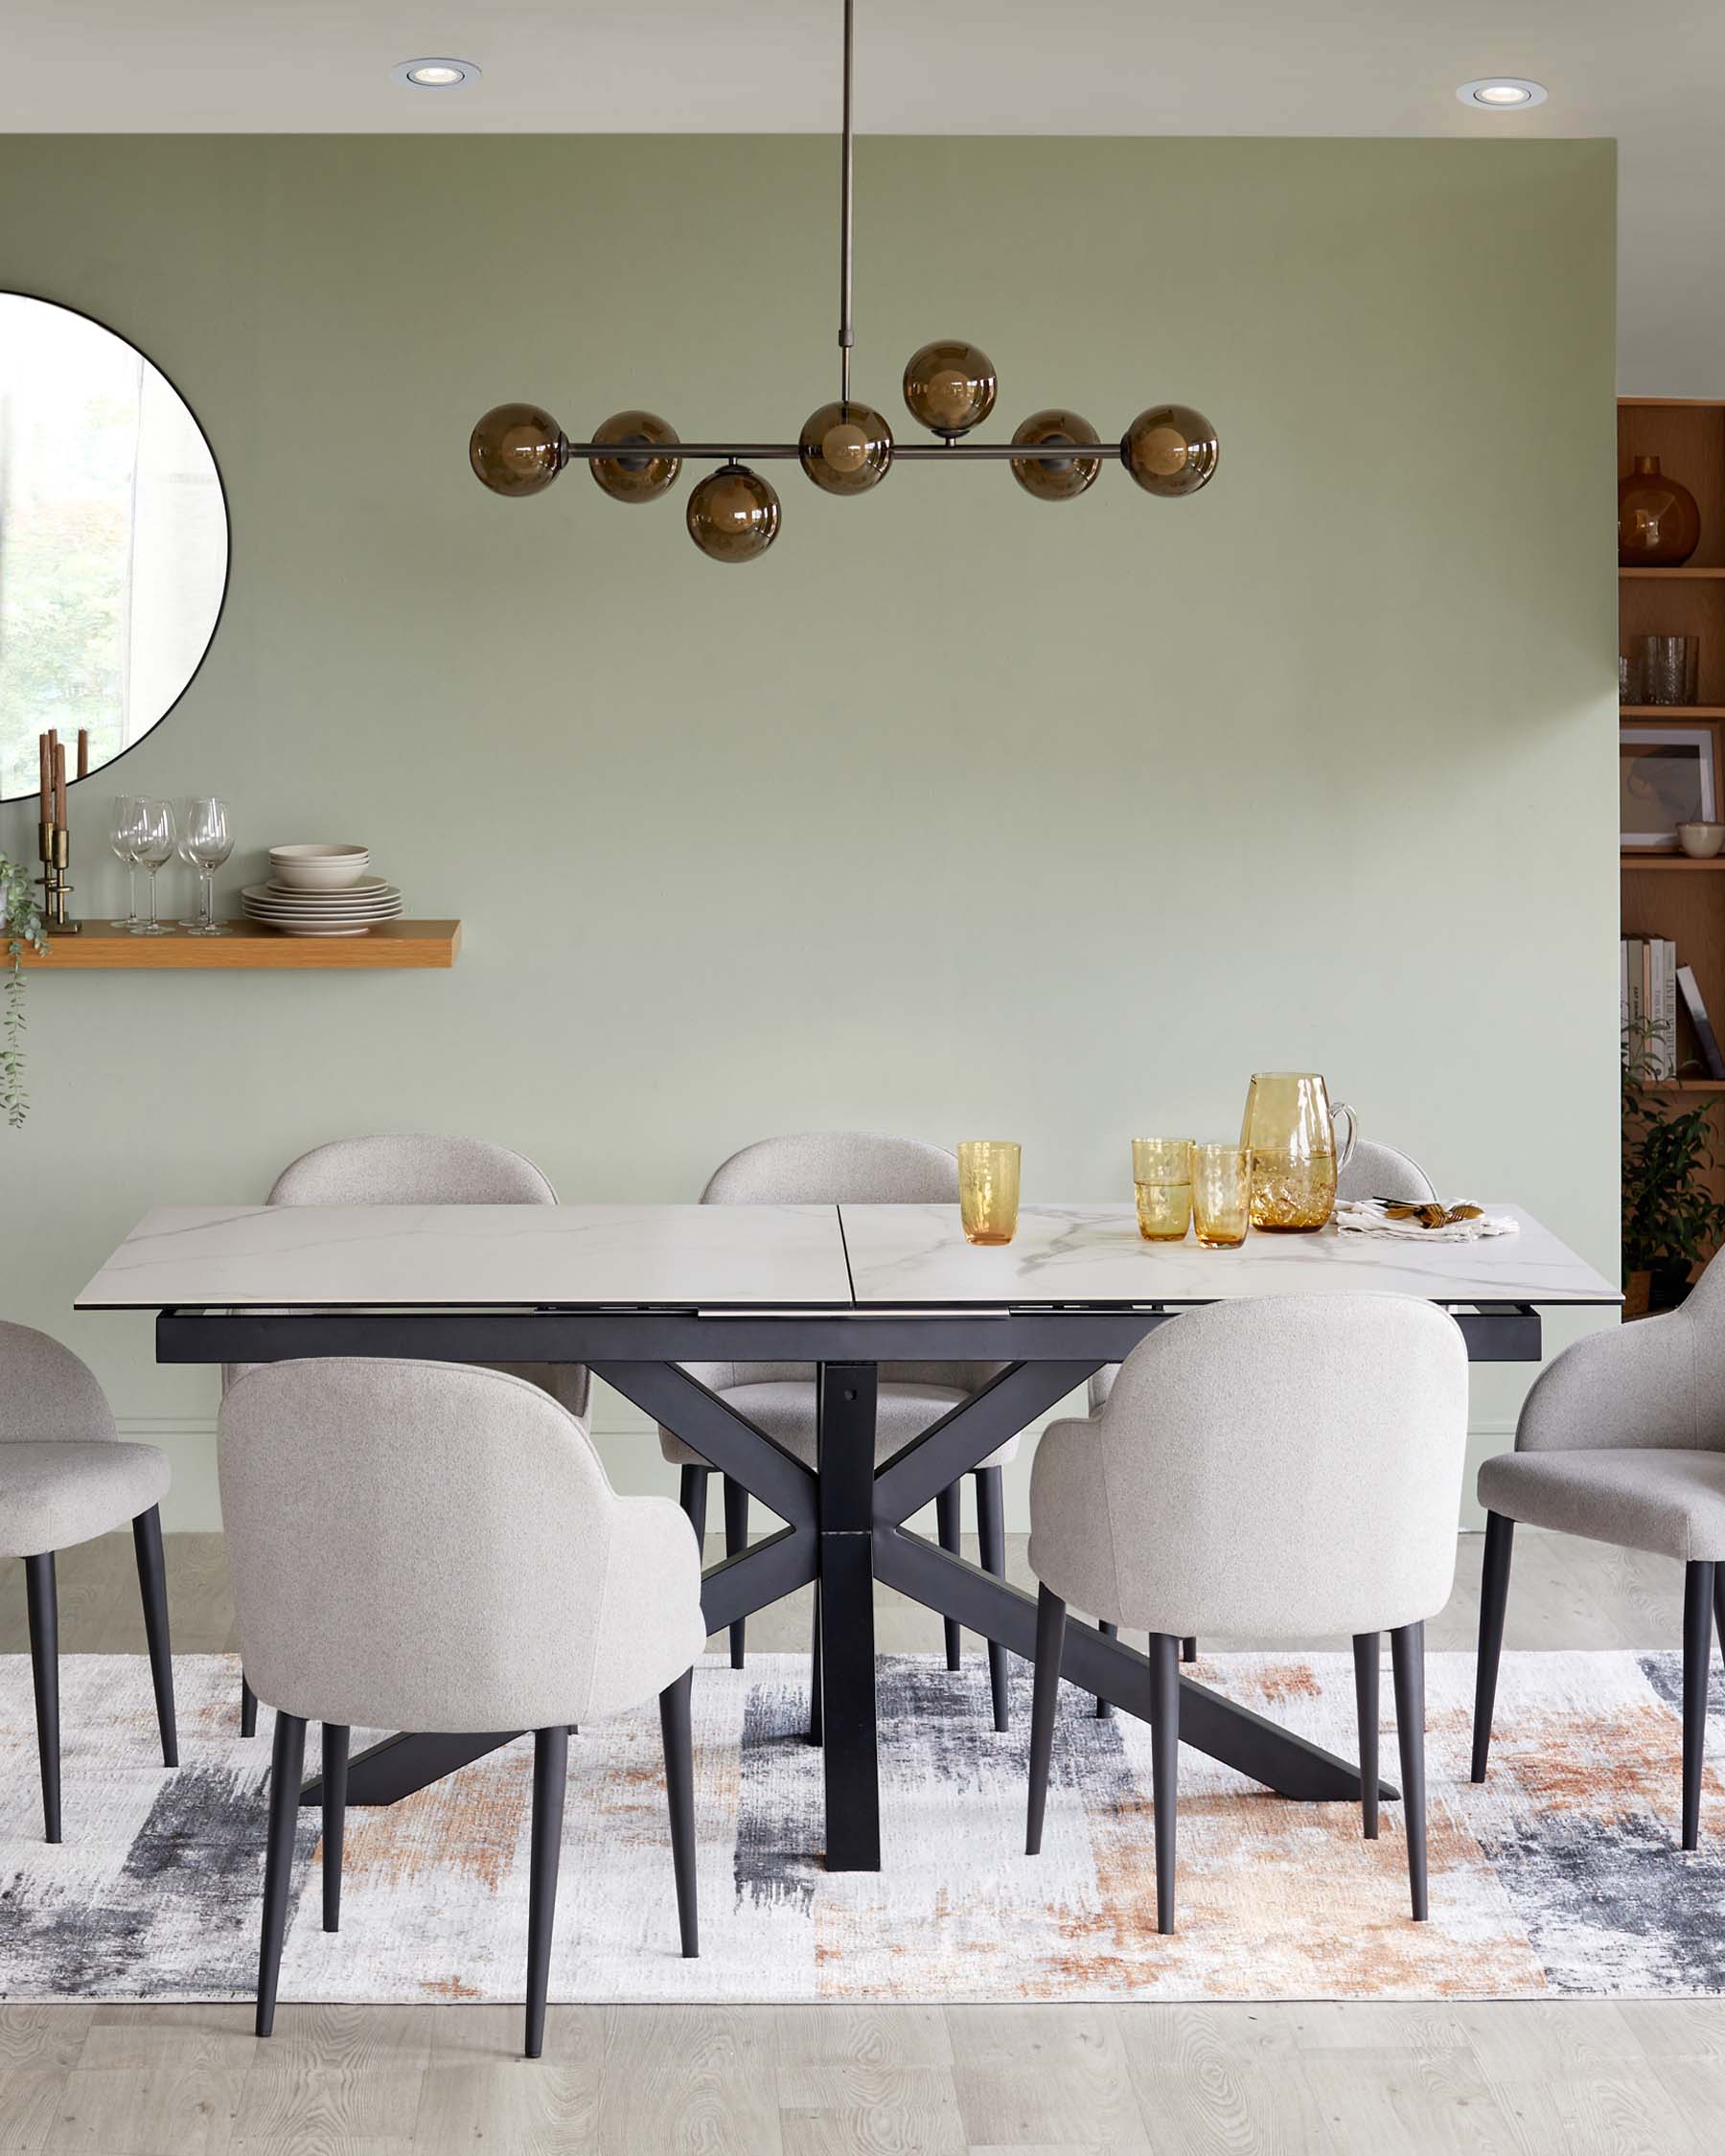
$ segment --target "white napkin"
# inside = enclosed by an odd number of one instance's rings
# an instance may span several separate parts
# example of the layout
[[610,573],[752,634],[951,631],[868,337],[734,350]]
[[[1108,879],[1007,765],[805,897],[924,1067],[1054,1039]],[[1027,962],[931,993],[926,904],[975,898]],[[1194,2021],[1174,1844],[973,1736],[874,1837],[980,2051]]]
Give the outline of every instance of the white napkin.
[[1517,1232],[1519,1224],[1512,1216],[1484,1214],[1480,1217],[1427,1229],[1414,1218],[1389,1219],[1383,1204],[1377,1201],[1338,1201],[1335,1209],[1337,1227],[1344,1230],[1369,1235],[1424,1242],[1466,1242]]

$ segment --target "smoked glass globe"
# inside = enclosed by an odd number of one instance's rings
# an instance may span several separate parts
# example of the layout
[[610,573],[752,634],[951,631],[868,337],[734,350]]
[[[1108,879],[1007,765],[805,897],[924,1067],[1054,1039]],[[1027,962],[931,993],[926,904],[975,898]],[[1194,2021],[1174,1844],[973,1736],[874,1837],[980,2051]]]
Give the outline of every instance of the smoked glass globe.
[[815,484],[834,495],[854,495],[874,487],[891,466],[893,435],[883,416],[866,405],[851,401],[827,403],[812,414],[802,428],[799,443],[801,467]]
[[689,534],[702,553],[715,562],[730,563],[751,562],[765,553],[776,537],[780,521],[780,504],[774,489],[752,470],[728,462],[694,488],[686,510]]
[[1196,493],[1211,479],[1219,460],[1219,442],[1212,424],[1194,408],[1169,403],[1147,409],[1135,419],[1122,441],[1120,458],[1138,484],[1152,494],[1175,499]]
[[[1011,460],[1011,471],[1021,487],[1038,499],[1058,501],[1076,498],[1093,483],[1101,468],[1101,455]],[[1013,446],[1039,445],[1077,447],[1100,445],[1096,430],[1081,416],[1058,407],[1037,412],[1021,424],[1013,436]]]
[[592,441],[612,444],[641,452],[589,460],[589,469],[596,483],[610,498],[630,504],[660,498],[675,485],[680,470],[680,457],[648,452],[678,442],[674,429],[657,415],[642,410],[629,410],[610,416],[593,432]]
[[556,479],[567,459],[568,442],[557,422],[540,407],[514,401],[491,409],[473,428],[470,442],[470,459],[475,474],[490,490],[507,497],[524,497],[543,491]]
[[932,431],[949,438],[958,437],[987,418],[994,406],[998,387],[993,364],[978,347],[963,340],[938,340],[923,346],[907,364],[904,378],[904,398],[911,416]]

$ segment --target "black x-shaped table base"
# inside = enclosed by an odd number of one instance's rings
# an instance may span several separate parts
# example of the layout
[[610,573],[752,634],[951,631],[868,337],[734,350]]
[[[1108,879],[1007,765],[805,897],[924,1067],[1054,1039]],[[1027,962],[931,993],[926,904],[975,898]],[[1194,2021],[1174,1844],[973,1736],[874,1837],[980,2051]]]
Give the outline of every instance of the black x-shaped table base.
[[[873,1592],[876,1579],[1027,1659],[1034,1654],[1036,1605],[1031,1596],[908,1531],[903,1523],[1087,1379],[1103,1359],[1010,1362],[994,1381],[877,1469],[874,1461],[877,1364],[829,1361],[818,1365],[818,1468],[814,1472],[674,1363],[596,1361],[598,1375],[786,1520],[780,1532],[704,1571],[702,1602],[710,1635],[812,1581],[819,1582],[827,1869],[869,1870],[881,1868]],[[1188,1679],[1182,1679],[1180,1740],[1291,1800],[1359,1800],[1359,1768]],[[349,1802],[390,1803],[496,1749],[518,1732],[402,1735],[383,1740],[351,1762]],[[1095,1629],[1068,1626],[1061,1675],[1123,1710],[1148,1718],[1149,1667],[1146,1656]],[[317,1801],[320,1785],[310,1782],[303,1800]]]

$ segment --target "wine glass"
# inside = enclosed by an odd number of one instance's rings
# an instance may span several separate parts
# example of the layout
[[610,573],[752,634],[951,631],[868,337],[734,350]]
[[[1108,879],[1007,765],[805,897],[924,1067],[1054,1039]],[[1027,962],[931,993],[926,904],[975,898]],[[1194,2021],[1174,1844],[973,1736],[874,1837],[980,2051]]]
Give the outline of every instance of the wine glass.
[[196,931],[203,926],[201,872],[197,867],[190,848],[190,827],[196,797],[181,797],[174,803],[177,832],[175,857],[193,871],[197,880],[196,890],[196,908],[194,918],[180,918],[176,925],[189,932]]
[[226,802],[217,797],[196,797],[188,802],[181,842],[200,876],[200,923],[192,932],[218,936],[231,931],[215,918],[214,883],[216,870],[229,859],[234,843]]
[[157,919],[156,884],[159,869],[175,853],[175,820],[171,803],[158,797],[138,797],[138,819],[133,831],[136,859],[146,869],[150,880],[150,921],[132,926],[131,933],[152,935],[169,934],[169,927]]
[[137,855],[134,845],[137,825],[138,797],[116,794],[112,799],[109,838],[110,849],[128,871],[128,915],[125,919],[109,922],[111,928],[132,930],[138,927],[135,892]]

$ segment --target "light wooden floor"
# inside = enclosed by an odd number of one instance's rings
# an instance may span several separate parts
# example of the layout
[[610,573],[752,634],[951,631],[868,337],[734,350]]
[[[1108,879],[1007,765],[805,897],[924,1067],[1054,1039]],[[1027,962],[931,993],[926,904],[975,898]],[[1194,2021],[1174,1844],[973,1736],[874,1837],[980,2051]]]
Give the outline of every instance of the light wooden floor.
[[[269,2044],[250,2036],[250,2007],[0,2007],[0,2152],[81,2150],[91,2156],[405,2155],[418,2152],[590,2150],[628,2156],[1099,2156],[1099,2151],[1392,2156],[1401,2151],[1517,2151],[1519,2156],[1682,2156],[1725,2146],[1725,2003],[919,2007],[553,2007],[543,2061],[521,2062],[518,2007],[283,2007]],[[1510,1646],[1672,1646],[1677,1641],[1682,1575],[1677,1566],[1525,1531],[1518,1543],[1507,1639]],[[60,1564],[65,1651],[143,1651],[128,1534],[68,1552]],[[218,1537],[168,1538],[175,1649],[210,1653],[231,1645],[232,1613]],[[1429,1631],[1436,1647],[1472,1645],[1480,1538],[1463,1537],[1453,1604]],[[935,1647],[938,1622],[884,1594],[881,1645]],[[806,1597],[750,1624],[762,1648],[807,1645]],[[21,1572],[12,1565],[0,1577],[0,1652],[24,1648]],[[0,1878],[0,1990],[4,1990],[4,1881]]]

